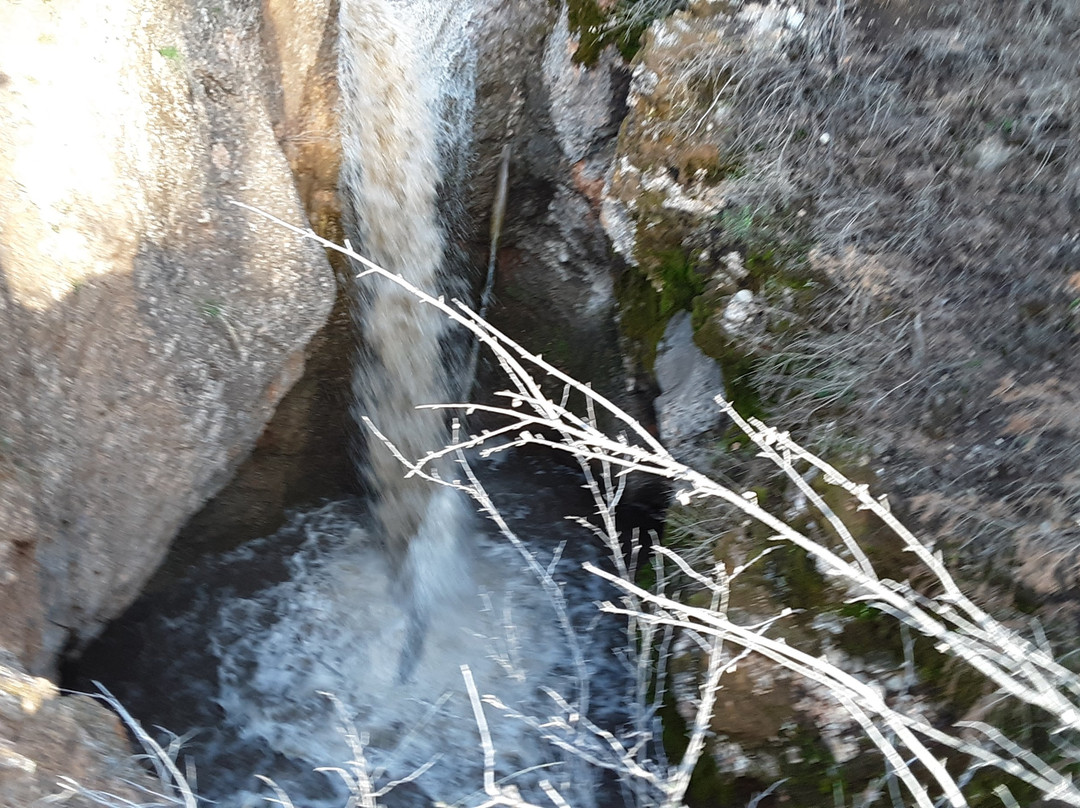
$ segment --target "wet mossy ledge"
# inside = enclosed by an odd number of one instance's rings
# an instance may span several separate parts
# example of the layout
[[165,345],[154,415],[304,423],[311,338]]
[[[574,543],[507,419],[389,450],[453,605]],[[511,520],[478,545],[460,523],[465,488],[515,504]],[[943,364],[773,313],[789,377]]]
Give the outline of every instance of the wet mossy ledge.
[[[810,264],[812,199],[775,203],[738,193],[750,157],[730,147],[723,127],[695,125],[710,112],[718,93],[717,76],[695,78],[679,71],[679,60],[696,49],[669,32],[651,33],[636,60],[628,117],[621,126],[610,198],[624,212],[625,236],[620,251],[626,260],[616,285],[620,329],[636,373],[653,375],[658,345],[675,313],[690,312],[694,343],[722,367],[727,397],[743,415],[765,416],[771,402],[754,377],[760,359],[796,334],[825,285]],[[820,805],[870,779],[856,736],[823,739],[808,708],[796,708],[801,701],[820,702],[828,697],[804,692],[793,678],[766,664],[752,666],[726,683],[710,728],[715,736],[694,774],[687,797],[688,805],[744,804],[783,778],[785,795],[799,805]],[[798,612],[780,631],[791,633],[792,641],[815,643],[815,616],[825,614],[832,623],[843,598],[828,585],[804,550],[776,543],[768,530],[734,524],[705,506],[675,504],[667,516],[665,544],[684,554],[698,570],[766,553],[732,593],[733,607],[747,614],[776,614],[788,607]],[[673,676],[689,683],[687,693],[669,695],[662,713],[667,751],[676,760],[686,744],[687,716],[679,712],[679,703],[690,703],[706,662],[699,651],[682,650],[671,661]],[[725,457],[746,451],[746,438],[733,428],[712,447],[718,465],[730,466]],[[770,477],[755,492],[761,502],[782,509],[788,492],[782,482]],[[738,295],[739,304],[749,299],[755,314],[739,329],[726,314]],[[761,692],[760,680],[777,684],[770,692]]]
[[[762,391],[754,378],[757,361],[795,334],[799,325],[825,286],[825,280],[811,269],[809,258],[810,244],[799,211],[756,212],[748,207],[726,210],[698,219],[664,209],[662,199],[651,204],[647,194],[640,200],[635,242],[635,264],[623,268],[616,286],[621,328],[630,355],[644,373],[652,373],[658,344],[671,317],[679,311],[690,311],[695,344],[708,356],[717,361],[723,370],[727,397],[743,415],[761,417],[767,413],[769,391]],[[750,292],[764,316],[759,332],[747,338],[726,326],[724,315],[727,306],[740,289]],[[736,260],[742,270],[731,269]]]
[[570,29],[579,42],[574,57],[574,61],[585,66],[593,66],[605,48],[614,45],[625,60],[631,61],[640,49],[642,37],[654,20],[665,16],[683,4],[677,0],[617,0],[613,3],[594,0],[567,0],[567,12]]

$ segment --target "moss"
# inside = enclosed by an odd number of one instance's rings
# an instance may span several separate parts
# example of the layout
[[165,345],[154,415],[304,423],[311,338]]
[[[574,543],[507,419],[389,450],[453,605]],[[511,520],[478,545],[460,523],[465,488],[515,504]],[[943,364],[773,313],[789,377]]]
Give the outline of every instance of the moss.
[[824,578],[817,569],[815,562],[804,549],[786,542],[781,544],[768,556],[767,563],[780,587],[780,597],[787,604],[796,609],[820,612],[829,603],[826,593],[827,586]]
[[[637,201],[639,211],[635,234],[634,254],[640,270],[659,287],[669,281],[676,284],[691,283],[692,265],[684,244],[695,223],[687,215],[662,207],[666,198],[663,194],[653,191],[641,193]],[[695,295],[705,287],[700,278],[695,283]]]
[[[642,173],[665,168],[674,180],[684,185],[692,181],[715,187],[726,179],[743,175],[747,168],[739,156],[721,149],[717,144],[686,137],[684,129],[677,121],[682,110],[670,96],[660,95],[644,100],[638,98],[635,118],[625,125],[620,135],[619,151],[623,154],[632,154],[634,164]],[[657,196],[662,202],[662,196],[656,192],[645,192]]]
[[571,346],[568,340],[562,335],[555,335],[540,348],[541,353],[546,359],[557,367],[566,367],[570,366],[575,357]]
[[[748,206],[727,209],[715,220],[712,252],[722,254],[734,250],[742,254],[747,276],[740,284],[756,293],[776,310],[792,310],[791,317],[784,318],[770,317],[769,332],[773,334],[789,333],[799,318],[798,311],[810,310],[823,285],[810,271],[809,262],[810,243],[803,217],[790,210],[760,211]],[[744,416],[766,417],[769,400],[755,381],[757,358],[743,341],[732,339],[721,325],[721,314],[732,290],[720,285],[693,298],[692,317],[695,341],[705,354],[719,362],[724,373],[727,397]]]
[[915,636],[913,644],[913,654],[915,669],[920,682],[920,688],[926,690],[933,700],[944,706],[946,718],[957,721],[987,692],[988,682],[983,676],[958,658],[941,653],[936,649],[934,641],[924,636]]
[[[843,487],[827,483],[823,476],[818,476],[810,483],[827,505],[848,529],[856,544],[862,549],[881,577],[902,580],[909,578],[913,570],[913,556],[905,550],[902,540],[876,516],[869,510],[860,508],[857,500]],[[838,471],[854,483],[877,486],[878,480],[872,468],[859,459],[833,455],[827,458]]]
[[[591,66],[595,64],[601,52],[610,45],[614,45],[628,62],[640,51],[642,36],[653,21],[674,9],[675,3],[656,2],[652,0],[621,0],[605,10],[597,0],[568,0],[567,10],[571,31],[578,36],[579,44],[573,58],[576,63]],[[648,14],[632,14],[638,21],[632,25],[626,22],[635,6],[640,3],[647,3]]]
[[658,214],[640,221],[637,229],[636,250],[639,266],[626,268],[617,284],[616,293],[619,304],[621,329],[632,345],[633,358],[645,369],[651,371],[655,360],[656,348],[672,315],[681,310],[690,310],[693,300],[704,290],[704,281],[682,244],[684,222]]
[[739,413],[745,417],[763,418],[766,414],[763,398],[754,378],[756,358],[745,351],[736,340],[731,339],[720,325],[719,315],[723,304],[718,301],[727,299],[727,295],[706,293],[696,297],[692,302],[691,310],[695,344],[707,355],[720,363],[725,386],[725,395]]
[[802,724],[791,727],[785,734],[783,740],[785,748],[795,750],[796,754],[782,769],[780,777],[787,778],[783,788],[785,804],[799,806],[815,806],[832,803],[833,793],[844,793],[852,779],[836,762],[814,727]]
[[[936,650],[934,641],[924,636],[913,634],[910,651],[915,672],[919,680],[918,689],[944,708],[944,716],[950,720],[958,720],[987,692],[988,682],[982,675],[957,658],[943,654]],[[838,640],[839,647],[852,656],[866,658],[885,657],[898,667],[905,662],[905,652],[896,619],[864,604],[845,604],[836,612],[847,619]]]
[[705,281],[695,271],[689,258],[681,248],[661,250],[656,256],[658,273],[661,281],[659,308],[660,316],[668,318],[677,311],[690,309],[693,299],[702,293]]
[[1015,583],[1012,595],[1014,608],[1026,615],[1036,615],[1043,604],[1042,598],[1032,589],[1019,583]]
[[669,318],[661,315],[660,295],[645,275],[636,268],[629,267],[622,273],[616,285],[616,293],[619,304],[621,331],[629,342],[632,358],[645,369],[651,371],[655,361],[656,350]]
[[[756,359],[741,352],[736,342],[716,333],[717,329],[710,328],[695,332],[695,342],[703,353],[717,361],[721,368],[725,390],[725,397],[743,417],[752,417],[763,418],[767,414],[761,394],[755,381],[754,374]],[[735,439],[743,439],[741,431],[736,430]]]
[[[1028,705],[1012,701],[1002,703],[990,713],[989,722],[994,726],[1007,728],[1007,734],[1033,752],[1062,774],[1073,777],[1074,782],[1080,773],[1080,763],[1073,754],[1062,754],[1061,741],[1053,731],[1052,721]],[[1000,808],[1002,801],[994,792],[995,788],[1005,785],[1020,806],[1044,805],[1038,798],[1046,796],[1035,788],[1020,781],[997,769],[988,767],[976,773],[965,789],[965,795],[972,808]],[[950,766],[951,772],[957,773],[961,766]]]
[[[855,793],[856,787],[863,786],[879,772],[866,770],[865,761],[859,759],[846,765],[837,764],[816,729],[810,726],[792,723],[763,752],[780,760],[781,785],[775,801],[764,801],[762,805],[780,804],[810,808],[832,803],[833,794]],[[706,752],[699,761],[693,773],[686,797],[686,804],[692,808],[711,808],[728,805],[745,805],[772,784],[755,777],[739,776],[722,772],[713,757]],[[670,760],[679,760],[687,747],[687,725],[668,698],[660,712],[664,730],[664,746]],[[748,747],[744,751],[752,756],[755,750]]]
[[820,280],[812,276],[809,267],[809,253],[813,242],[808,227],[807,208],[794,206],[774,209],[756,209],[748,205],[726,209],[721,215],[719,224],[725,239],[743,254],[744,265],[749,274],[751,286],[755,291],[765,293],[769,287],[773,289],[785,288],[798,290],[813,289]]
[[838,646],[851,656],[863,658],[885,657],[897,666],[902,665],[904,653],[901,634],[897,630],[897,625],[894,619],[863,603],[843,604],[837,611],[838,616],[846,618],[837,642]]
[[755,360],[749,357],[737,358],[730,356],[719,360],[724,378],[725,396],[739,414],[746,418],[764,418],[767,414],[761,394],[754,377]]
[[1048,804],[1038,801],[1044,794],[1034,787],[1021,782],[997,769],[988,767],[977,772],[964,789],[964,795],[970,808],[1001,808],[1003,801],[994,791],[1005,785],[1018,805],[1031,806]]
[[574,61],[589,66],[594,65],[600,53],[609,42],[604,32],[609,19],[608,13],[602,11],[595,0],[569,0],[567,7],[570,29],[579,39],[578,47],[574,55]]

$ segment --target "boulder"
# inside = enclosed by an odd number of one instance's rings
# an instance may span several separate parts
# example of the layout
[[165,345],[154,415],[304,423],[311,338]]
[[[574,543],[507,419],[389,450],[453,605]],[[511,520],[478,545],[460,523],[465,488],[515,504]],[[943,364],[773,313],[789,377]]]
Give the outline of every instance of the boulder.
[[724,381],[719,364],[701,351],[694,342],[690,315],[686,312],[679,312],[669,321],[658,347],[654,366],[657,383],[661,392],[654,402],[660,436],[669,450],[677,458],[692,465],[701,452],[707,452],[708,446],[702,439],[719,428],[723,419],[715,398],[724,394]]
[[140,804],[146,802],[152,792],[160,793],[161,787],[135,764],[119,719],[98,702],[87,696],[60,697],[57,688],[45,679],[28,675],[10,655],[0,651],[0,806],[27,806],[62,801],[64,805],[83,808],[104,804],[88,797],[89,792],[110,795],[119,804]]
[[305,369],[305,345],[327,317],[334,295],[334,280],[322,250],[232,204],[233,199],[268,211],[296,224],[307,221],[272,125],[267,87],[276,79],[267,67],[257,6],[226,0],[211,7],[171,6],[146,0],[92,5],[59,0],[46,4],[4,4],[0,12],[0,234],[0,638],[34,673],[49,672],[60,649],[83,642],[134,598],[183,522],[225,483],[250,450],[278,402]]

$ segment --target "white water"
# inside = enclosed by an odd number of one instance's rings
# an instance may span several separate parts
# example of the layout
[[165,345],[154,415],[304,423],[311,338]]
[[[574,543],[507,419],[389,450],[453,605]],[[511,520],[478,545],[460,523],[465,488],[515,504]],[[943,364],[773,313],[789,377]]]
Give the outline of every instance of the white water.
[[[459,667],[467,663],[482,694],[494,696],[514,713],[545,718],[560,711],[540,689],[548,686],[573,700],[579,688],[568,647],[549,599],[512,547],[494,537],[472,536],[479,548],[472,574],[474,594],[442,599],[430,619],[424,651],[407,683],[397,677],[398,659],[409,639],[411,614],[394,595],[394,582],[382,554],[340,506],[332,505],[298,518],[291,528],[307,538],[289,562],[289,579],[249,597],[226,602],[210,635],[212,652],[220,658],[218,702],[244,742],[270,750],[310,769],[351,760],[340,718],[323,692],[336,695],[356,730],[367,738],[369,767],[384,772],[377,783],[404,777],[429,761],[437,761],[416,783],[422,794],[398,794],[399,805],[429,805],[433,799],[466,804],[479,802],[483,776],[480,740]],[[488,706],[499,774],[537,796],[536,781],[546,778],[582,806],[595,803],[590,779],[528,726]],[[342,805],[344,793],[328,789],[322,775],[284,781],[298,805]],[[255,804],[254,795],[240,788],[224,805]],[[593,656],[603,657],[605,637],[591,641]],[[589,612],[589,591],[581,590],[579,610]]]
[[[590,507],[576,474],[523,458],[510,458],[502,466],[489,462],[478,468],[505,519],[556,582],[567,601],[574,640],[563,633],[548,595],[520,554],[481,520],[468,538],[475,546],[471,591],[443,598],[430,616],[426,644],[407,682],[398,677],[400,656],[409,639],[412,611],[395,594],[394,579],[381,548],[372,539],[370,514],[356,501],[335,502],[297,515],[276,534],[217,557],[208,556],[165,590],[156,592],[116,627],[100,655],[108,669],[85,668],[85,676],[104,680],[146,727],[164,726],[179,734],[192,732],[182,755],[196,767],[198,792],[224,808],[266,806],[257,775],[269,776],[289,794],[296,808],[343,808],[349,796],[338,774],[316,772],[317,767],[349,767],[355,759],[343,733],[347,722],[366,740],[366,759],[377,789],[433,760],[430,770],[379,801],[390,808],[418,808],[438,801],[465,806],[483,803],[483,753],[460,667],[468,664],[480,694],[495,696],[507,709],[484,706],[496,750],[496,774],[544,805],[537,783],[546,778],[577,808],[621,804],[580,761],[561,752],[513,713],[545,723],[566,713],[547,694],[548,689],[579,705],[582,689],[571,641],[586,659],[591,694],[589,716],[613,732],[624,719],[622,695],[629,691],[625,670],[611,649],[625,642],[618,623],[598,620],[595,602],[615,595],[580,567],[585,560],[599,562],[601,552],[565,514],[586,514]],[[341,715],[323,693],[332,693],[344,707]]]

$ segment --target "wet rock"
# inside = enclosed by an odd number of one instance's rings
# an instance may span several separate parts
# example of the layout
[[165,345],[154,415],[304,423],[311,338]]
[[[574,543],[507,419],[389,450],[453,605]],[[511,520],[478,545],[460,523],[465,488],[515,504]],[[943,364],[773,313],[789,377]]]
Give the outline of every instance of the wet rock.
[[[727,112],[721,100],[703,102],[696,69],[708,74],[721,29],[711,15],[700,21],[677,13],[652,25],[635,60],[626,103],[627,110],[603,192],[601,221],[619,256],[628,264],[619,281],[619,303],[621,326],[630,348],[632,373],[643,378],[649,376],[657,343],[668,320],[677,311],[690,308],[715,275],[712,265],[735,245],[728,240],[720,244],[712,234],[718,219],[730,200],[720,181],[727,171],[718,124]],[[725,284],[711,283],[710,294],[736,292],[739,286]]]
[[508,140],[512,145],[508,202],[497,265],[495,324],[561,368],[611,394],[618,394],[621,368],[613,319],[614,296],[610,249],[600,219],[602,190],[621,116],[627,71],[614,49],[604,53],[591,68],[573,62],[577,42],[570,33],[566,17],[551,6],[515,3],[480,11],[480,28],[492,35],[481,37],[476,127],[477,181],[470,193],[474,230],[473,251],[476,266],[486,262],[488,220],[499,150]]
[[715,397],[724,393],[724,383],[719,365],[694,345],[690,314],[683,312],[672,317],[659,344],[655,365],[656,378],[661,392],[655,403],[660,434],[667,448],[679,459],[689,462],[706,448],[700,443],[703,436],[719,427],[723,416],[715,401]]
[[998,172],[1010,162],[1015,156],[1016,148],[1007,145],[996,137],[988,137],[978,143],[973,150],[973,157],[976,168],[987,173]]
[[340,204],[337,197],[337,185],[341,154],[337,115],[338,91],[336,78],[337,62],[337,3],[330,0],[266,0],[260,24],[269,77],[263,84],[273,130],[292,171],[296,188],[313,228],[329,239],[340,242]]
[[547,41],[543,61],[543,78],[549,94],[552,120],[563,156],[573,164],[585,159],[605,128],[611,125],[615,112],[611,103],[614,90],[614,71],[618,66],[618,57],[613,50],[604,51],[596,67],[588,68],[572,61],[577,44],[571,37],[567,16],[563,14],[558,19]]
[[734,339],[748,340],[761,337],[764,329],[761,304],[749,289],[741,289],[730,297],[723,309],[721,317],[721,324],[724,330]]

